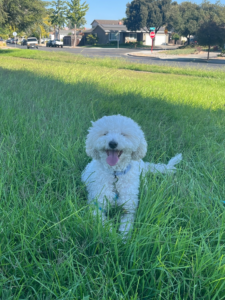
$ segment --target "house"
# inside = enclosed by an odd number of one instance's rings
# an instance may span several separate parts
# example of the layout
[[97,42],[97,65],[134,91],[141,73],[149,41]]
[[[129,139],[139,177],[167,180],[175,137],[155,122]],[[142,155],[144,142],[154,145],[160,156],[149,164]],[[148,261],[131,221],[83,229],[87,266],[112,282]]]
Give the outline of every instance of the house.
[[96,19],[91,23],[92,27],[93,28],[94,28],[98,25],[119,25],[117,24],[122,25],[123,23],[123,21],[121,20],[96,20]]
[[[118,20],[95,20],[91,23],[92,27],[90,30],[85,31],[85,35],[84,39],[89,33],[98,37],[98,44],[105,44],[119,40],[119,43],[139,42],[143,42],[143,45],[151,45],[152,40],[149,35],[148,29],[141,29],[137,31],[129,31],[122,21]],[[155,37],[155,45],[162,45],[168,43],[169,35],[164,32],[165,28],[161,27],[157,33]],[[82,43],[87,44],[86,39]]]

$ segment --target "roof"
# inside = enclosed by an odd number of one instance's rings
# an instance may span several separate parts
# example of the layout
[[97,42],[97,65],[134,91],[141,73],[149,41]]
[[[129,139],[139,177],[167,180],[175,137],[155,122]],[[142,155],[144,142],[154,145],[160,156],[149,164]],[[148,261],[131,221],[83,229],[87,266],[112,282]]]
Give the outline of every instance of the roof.
[[[66,29],[60,29],[59,32],[60,35],[63,35],[74,34],[74,29],[70,29],[64,30]],[[82,32],[86,32],[86,31],[88,32],[93,29],[86,29],[88,30],[81,29],[77,28],[79,29],[76,29],[76,34],[78,35]],[[53,34],[56,32],[53,31],[48,33]]]
[[120,22],[122,26],[123,22],[124,21],[118,20],[99,20],[95,19],[91,24],[91,25],[95,22],[96,22],[101,25],[121,25],[119,24]]
[[[146,27],[136,31],[128,30],[126,26],[127,25],[122,25],[114,24],[116,25],[110,24],[98,24],[96,27],[89,29],[83,32],[86,33],[91,33],[93,31],[98,27],[99,27],[105,32],[135,32],[139,33],[141,32],[145,33],[146,31],[148,34],[149,30]],[[164,34],[165,27],[160,27],[160,28],[157,32],[157,34]]]
[[68,35],[66,34],[71,33],[75,30],[69,29],[67,30],[63,29],[61,30],[60,28],[59,33],[62,35]]
[[[146,27],[136,31],[128,30],[126,26],[127,25],[114,25],[102,24],[98,24],[96,27],[91,29],[90,32],[93,30],[98,26],[104,30],[106,32],[114,31],[125,32],[149,32],[149,31]],[[160,29],[156,32],[159,33],[164,33],[165,27],[160,27]]]
[[94,28],[90,28],[92,29],[88,29],[84,31],[84,33],[88,33],[92,32]]
[[96,27],[100,27],[104,32],[119,32],[117,31],[122,32],[146,32],[146,30],[142,29],[136,31],[128,30],[126,26],[127,25],[102,25],[99,24],[94,28],[91,30],[95,30]]

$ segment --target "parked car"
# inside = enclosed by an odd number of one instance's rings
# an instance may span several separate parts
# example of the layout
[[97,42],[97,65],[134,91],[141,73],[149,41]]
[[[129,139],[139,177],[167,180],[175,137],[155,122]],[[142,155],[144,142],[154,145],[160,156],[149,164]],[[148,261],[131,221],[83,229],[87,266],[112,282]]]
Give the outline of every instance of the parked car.
[[27,45],[27,41],[28,40],[24,39],[21,41],[21,45]]
[[63,48],[63,42],[62,42],[58,39],[54,40],[53,39],[52,45],[53,43],[53,47],[59,47]]
[[53,47],[52,43],[53,41],[54,40],[50,40],[46,43],[46,47]]
[[38,49],[38,41],[36,37],[30,37],[28,38],[27,39],[27,49],[34,48]]
[[49,41],[49,39],[48,38],[44,38],[42,39],[41,40],[41,44],[43,44]]
[[0,37],[0,41],[3,42],[4,41],[3,38]]
[[59,40],[51,40],[46,43],[46,47],[59,47],[63,48],[63,42],[62,42]]
[[11,39],[11,43],[14,44],[18,44],[18,39]]
[[7,43],[11,43],[12,41],[11,37],[10,39],[9,37],[6,42]]

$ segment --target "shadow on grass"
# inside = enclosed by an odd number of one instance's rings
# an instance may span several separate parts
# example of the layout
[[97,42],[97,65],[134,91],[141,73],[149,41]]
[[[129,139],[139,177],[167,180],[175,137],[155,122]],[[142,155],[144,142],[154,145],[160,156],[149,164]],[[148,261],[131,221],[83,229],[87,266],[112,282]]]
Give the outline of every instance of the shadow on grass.
[[[73,130],[73,137],[83,135],[83,140],[91,123],[89,121],[98,119],[104,115],[121,114],[132,118],[141,125],[149,142],[150,149],[159,147],[163,153],[167,153],[167,157],[174,155],[174,151],[182,151],[183,146],[189,142],[185,136],[186,126],[199,123],[199,118],[201,121],[201,125],[195,133],[196,138],[192,142],[198,143],[199,139],[202,135],[207,135],[206,127],[217,118],[222,116],[223,110],[212,111],[211,109],[205,109],[182,104],[169,103],[166,98],[142,96],[137,92],[114,92],[109,88],[103,89],[95,82],[83,80],[76,83],[70,83],[57,79],[42,75],[38,75],[26,70],[13,71],[0,68],[1,76],[1,109],[3,120],[6,107],[11,111],[18,116],[29,119],[32,125],[38,124],[38,131],[46,127],[49,123],[53,124],[50,130],[58,132],[60,136],[67,130]],[[162,148],[161,141],[166,141],[167,146]],[[38,122],[38,117],[42,118],[44,122]],[[158,137],[163,133],[164,136],[162,140]],[[66,128],[64,124],[67,119],[68,123]],[[167,133],[165,137],[163,132],[164,128]],[[79,119],[78,123],[73,122],[77,119]],[[25,126],[29,127],[29,123]]]

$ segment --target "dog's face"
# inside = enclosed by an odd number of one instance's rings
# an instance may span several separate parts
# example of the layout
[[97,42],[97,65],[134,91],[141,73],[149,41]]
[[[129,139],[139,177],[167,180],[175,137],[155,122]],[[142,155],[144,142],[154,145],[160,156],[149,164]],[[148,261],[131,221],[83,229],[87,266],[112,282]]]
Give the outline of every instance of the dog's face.
[[145,139],[144,134],[140,127],[130,118],[119,115],[112,116],[106,116],[92,123],[92,127],[89,129],[89,133],[87,137],[86,144],[86,151],[89,156],[97,160],[101,160],[102,164],[107,168],[111,168],[114,170],[123,170],[127,167],[131,160],[139,160],[145,156],[147,149],[147,144]]

